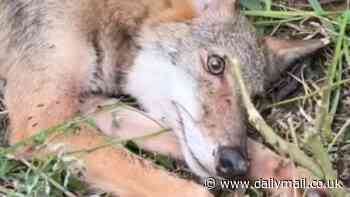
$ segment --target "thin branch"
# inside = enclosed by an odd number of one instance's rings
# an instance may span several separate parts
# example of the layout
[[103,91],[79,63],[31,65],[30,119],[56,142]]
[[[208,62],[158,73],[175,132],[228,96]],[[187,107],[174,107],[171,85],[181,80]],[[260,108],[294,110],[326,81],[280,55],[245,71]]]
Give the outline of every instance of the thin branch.
[[288,155],[295,160],[295,162],[312,171],[314,175],[320,178],[323,178],[323,173],[319,166],[309,157],[294,144],[286,141],[276,134],[271,127],[267,125],[265,121],[256,109],[251,100],[249,94],[242,77],[241,72],[240,65],[237,59],[229,59],[229,63],[231,64],[231,69],[234,79],[238,82],[240,89],[244,105],[246,107],[250,122],[258,131],[264,138],[268,144],[272,145],[276,151],[284,155]]
[[350,125],[350,120],[349,118],[346,122],[341,128],[337,134],[333,139],[331,143],[328,146],[328,151],[330,151],[335,144],[336,144],[339,139],[347,130]]

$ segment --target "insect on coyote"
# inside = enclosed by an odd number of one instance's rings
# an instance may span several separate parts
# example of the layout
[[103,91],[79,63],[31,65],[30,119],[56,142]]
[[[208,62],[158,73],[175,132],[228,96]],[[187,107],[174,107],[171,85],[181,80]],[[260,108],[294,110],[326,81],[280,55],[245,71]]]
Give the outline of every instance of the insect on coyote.
[[[311,53],[325,45],[321,40],[297,41],[291,42],[270,37],[258,38],[244,16],[240,15],[238,0],[53,0],[0,0],[0,77],[6,80],[5,101],[9,113],[11,133],[9,143],[14,144],[35,134],[42,129],[52,127],[94,107],[96,102],[100,102],[119,95],[132,95],[146,114],[172,129],[172,133],[150,139],[140,143],[141,147],[147,150],[174,155],[183,158],[194,173],[201,177],[211,176],[233,178],[246,175],[251,178],[266,177],[287,178],[293,176],[281,170],[277,172],[278,163],[283,160],[270,152],[262,158],[257,152],[260,145],[248,139],[246,133],[245,113],[242,106],[237,85],[233,79],[225,58],[238,58],[241,63],[245,80],[252,96],[262,93],[294,60]],[[212,196],[200,185],[179,178],[129,153],[122,148],[108,147],[80,157],[84,164],[86,180],[95,186],[125,196]],[[43,154],[56,151],[51,148],[58,144],[64,145],[64,149],[71,152],[98,146],[105,143],[104,136],[88,125],[82,123],[78,132],[51,136],[45,149],[37,150],[32,147],[25,147],[17,155]],[[119,128],[107,128],[106,134],[124,136],[131,136],[153,126],[134,112],[124,112]],[[100,127],[106,127],[108,116],[98,118]],[[253,166],[260,166],[260,170],[254,170]],[[287,191],[287,195],[293,195],[292,191]],[[286,166],[285,171],[291,167]]]

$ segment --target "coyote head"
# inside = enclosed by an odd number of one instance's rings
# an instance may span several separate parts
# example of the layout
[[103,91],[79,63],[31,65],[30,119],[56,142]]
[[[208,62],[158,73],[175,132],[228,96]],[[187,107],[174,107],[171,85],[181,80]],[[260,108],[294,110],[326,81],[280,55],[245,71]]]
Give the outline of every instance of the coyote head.
[[238,1],[230,0],[207,0],[199,1],[197,6],[200,14],[191,21],[167,23],[144,27],[140,35],[139,41],[141,48],[129,74],[126,89],[131,95],[135,96],[146,111],[173,128],[180,142],[187,163],[194,172],[201,176],[235,177],[244,175],[249,168],[249,163],[246,144],[247,140],[245,114],[237,83],[232,78],[230,65],[227,64],[227,58],[236,58],[241,62],[244,78],[252,96],[262,92],[267,84],[274,79],[294,60],[323,46],[322,41],[291,42],[270,38],[257,38],[251,26],[245,17],[239,14]]

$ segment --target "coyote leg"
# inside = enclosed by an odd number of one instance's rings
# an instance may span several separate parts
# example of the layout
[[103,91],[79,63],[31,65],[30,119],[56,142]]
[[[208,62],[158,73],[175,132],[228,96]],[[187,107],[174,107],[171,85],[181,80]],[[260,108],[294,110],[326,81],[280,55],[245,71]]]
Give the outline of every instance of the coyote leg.
[[[183,157],[177,140],[174,133],[161,123],[149,117],[143,112],[131,107],[119,106],[114,109],[93,114],[93,117],[99,129],[108,136],[122,140],[127,140],[131,139],[140,147],[145,150],[169,156],[173,158],[183,160]],[[99,109],[98,106],[105,106],[111,104],[116,104],[119,100],[95,97],[85,103],[82,109],[84,114],[89,114]],[[160,132],[162,134],[151,135]]]
[[[312,179],[311,174],[306,170],[302,168],[296,167],[289,161],[279,156],[263,145],[251,139],[248,139],[248,156],[249,154],[251,168],[248,177],[251,180],[257,180],[261,179],[268,180],[272,178],[276,180],[289,180],[305,178],[308,180]],[[115,117],[112,116],[113,112],[103,112],[96,115],[95,118],[98,126],[102,128],[103,132],[109,136],[114,137],[118,137],[122,139],[130,139],[136,137],[148,135],[161,129],[159,125],[145,116],[140,112],[136,112],[137,110],[131,110],[124,108],[114,109]],[[179,159],[183,160],[180,148],[177,143],[175,137],[172,133],[165,133],[158,136],[137,141],[136,143],[143,149],[163,154],[166,154]],[[286,197],[302,196],[300,191],[298,189],[290,188],[272,188],[266,190],[274,196],[288,196]],[[117,118],[119,121],[118,128],[113,126],[113,118]]]
[[[205,197],[212,195],[202,187],[192,182],[178,178],[172,174],[156,167],[149,162],[131,154],[121,147],[108,147],[95,150],[97,151],[76,154],[76,156],[84,165],[86,180],[95,186],[107,191],[115,193],[121,196],[144,197],[161,197],[170,195],[180,197],[186,196],[188,197],[197,196]],[[61,75],[63,79],[58,79],[54,82],[46,73],[34,74],[31,72],[24,73],[19,78],[18,73],[24,70],[18,71],[14,69],[8,78],[8,84],[5,101],[8,107],[11,124],[11,133],[10,140],[12,144],[22,140],[35,134],[41,129],[45,128],[49,128],[73,117],[78,110],[79,103],[78,94],[78,86],[74,86],[74,79],[70,78],[69,74]],[[79,129],[74,132],[52,136],[50,136],[48,145],[44,152],[57,151],[52,149],[58,145],[68,152],[72,152],[91,149],[106,144],[105,137],[87,125],[81,124]],[[28,146],[23,152],[33,152]]]

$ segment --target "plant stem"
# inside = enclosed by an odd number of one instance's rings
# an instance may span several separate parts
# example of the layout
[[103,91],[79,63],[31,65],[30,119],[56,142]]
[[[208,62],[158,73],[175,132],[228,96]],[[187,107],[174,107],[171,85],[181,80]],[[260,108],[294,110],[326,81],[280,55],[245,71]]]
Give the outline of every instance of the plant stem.
[[[330,107],[332,91],[331,89],[324,89],[322,97],[322,101],[321,103],[319,116],[317,118],[317,122],[316,131],[320,131],[327,141],[330,141],[332,138],[332,132],[331,127],[333,119],[333,114],[330,113]],[[328,66],[327,77],[328,82],[327,86],[331,86],[334,84],[337,77],[337,70],[339,70],[341,66],[340,63],[340,59],[342,56],[342,48],[344,40],[346,28],[348,20],[347,14],[344,14],[344,18],[341,22],[340,35],[338,38],[336,46],[335,53],[332,63]],[[332,106],[337,106],[339,101],[339,99],[335,99],[334,98]],[[335,111],[335,109],[332,110]]]
[[232,74],[235,80],[238,82],[240,89],[244,105],[246,107],[248,114],[250,123],[257,129],[259,133],[263,136],[267,143],[274,147],[275,150],[281,154],[288,155],[296,161],[299,164],[313,172],[314,175],[320,178],[323,178],[323,173],[320,167],[309,157],[294,144],[286,141],[276,134],[271,127],[267,125],[265,121],[256,109],[251,100],[247,89],[244,82],[241,74],[240,65],[237,59],[229,59],[231,66]]

